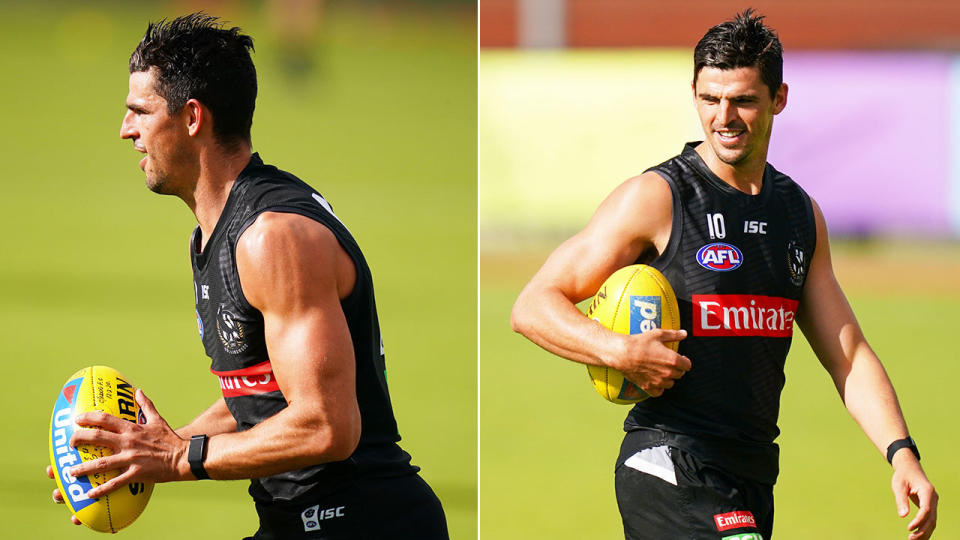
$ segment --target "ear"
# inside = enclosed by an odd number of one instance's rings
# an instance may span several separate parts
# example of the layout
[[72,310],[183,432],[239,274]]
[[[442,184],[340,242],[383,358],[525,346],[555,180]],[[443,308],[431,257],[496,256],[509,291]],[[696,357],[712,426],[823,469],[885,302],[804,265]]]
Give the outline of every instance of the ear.
[[775,115],[780,113],[785,107],[787,103],[788,87],[786,83],[782,83],[776,93],[773,100],[773,114]]
[[186,113],[185,115],[186,127],[190,136],[197,136],[200,132],[201,127],[208,121],[207,112],[199,101],[195,99],[189,99],[186,103],[184,108]]

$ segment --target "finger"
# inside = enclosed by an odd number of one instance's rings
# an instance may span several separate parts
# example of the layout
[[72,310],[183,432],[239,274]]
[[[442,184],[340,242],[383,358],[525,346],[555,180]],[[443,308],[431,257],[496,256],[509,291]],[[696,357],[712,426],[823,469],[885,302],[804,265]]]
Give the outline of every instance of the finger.
[[72,515],[71,518],[72,523],[75,525],[82,525],[82,522],[74,515]]
[[906,486],[902,484],[893,486],[893,490],[897,508],[898,515],[902,518],[907,516],[909,512],[908,491]]
[[87,444],[91,444],[97,446],[105,446],[113,450],[117,450],[120,445],[120,436],[113,432],[97,429],[80,429],[75,431],[70,440],[70,445],[75,448]]
[[87,476],[94,473],[102,473],[123,468],[127,465],[121,454],[112,455],[85,462],[72,467],[68,470],[68,474],[77,477]]
[[52,492],[52,497],[54,501],[58,504],[64,504],[64,500],[62,495],[59,489],[55,488]]
[[677,377],[673,378],[678,378],[688,371],[692,368],[692,363],[688,357],[681,355],[676,355],[674,362],[674,367],[681,372]]
[[138,388],[135,393],[135,398],[144,414],[148,423],[162,422],[163,420],[153,403],[145,394],[142,390]]
[[683,340],[687,337],[687,331],[682,329],[677,330],[669,329],[660,329],[660,332],[656,335],[657,339],[663,342],[675,342]]
[[95,487],[88,491],[86,495],[91,499],[98,498],[107,495],[128,484],[131,482],[135,473],[132,469],[127,469],[125,472],[99,486]]
[[918,530],[911,532],[909,536],[908,535],[908,540],[926,540],[930,538],[934,529],[931,527],[929,528],[922,528]]
[[652,384],[648,384],[646,385],[642,385],[641,388],[643,390],[652,397],[658,397],[662,395],[664,390],[660,387]]
[[916,531],[922,528],[922,527],[926,522],[930,514],[928,508],[921,507],[918,511],[917,514],[907,527],[908,531]]
[[913,531],[925,531],[928,529],[932,530],[931,526],[935,526],[935,512],[933,503],[934,493],[932,489],[928,489],[919,490],[915,493],[911,493],[910,497],[913,499],[918,508],[917,514],[908,526],[908,530]]
[[54,479],[54,475],[52,466],[48,465],[46,467],[46,472],[47,476],[51,479]]
[[129,429],[132,424],[120,418],[100,411],[92,411],[75,416],[74,422],[78,425],[84,427],[97,427],[112,432],[119,433]]

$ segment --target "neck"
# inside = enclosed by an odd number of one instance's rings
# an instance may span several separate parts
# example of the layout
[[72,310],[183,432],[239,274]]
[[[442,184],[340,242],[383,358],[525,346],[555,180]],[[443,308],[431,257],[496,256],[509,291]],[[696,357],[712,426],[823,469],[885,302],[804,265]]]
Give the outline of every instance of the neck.
[[709,147],[708,143],[704,142],[695,147],[697,152],[711,171],[718,177],[733,188],[750,195],[759,194],[762,188],[764,174],[766,167],[766,147],[759,149],[739,162],[732,164],[722,161]]
[[201,249],[205,246],[221,215],[232,187],[240,173],[250,161],[251,149],[248,143],[229,148],[224,148],[214,144],[199,150],[196,182],[192,191],[180,196],[194,213],[202,233]]

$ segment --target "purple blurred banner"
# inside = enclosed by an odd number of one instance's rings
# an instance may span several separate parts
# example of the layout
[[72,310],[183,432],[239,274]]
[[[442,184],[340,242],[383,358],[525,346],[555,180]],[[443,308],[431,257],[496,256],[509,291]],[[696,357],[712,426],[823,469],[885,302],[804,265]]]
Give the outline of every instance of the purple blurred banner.
[[934,52],[831,52],[803,52],[784,55],[784,81],[789,87],[787,107],[776,119],[768,161],[799,183],[820,204],[832,234],[914,233],[940,235],[952,234],[951,197],[951,70],[953,59],[949,54]]

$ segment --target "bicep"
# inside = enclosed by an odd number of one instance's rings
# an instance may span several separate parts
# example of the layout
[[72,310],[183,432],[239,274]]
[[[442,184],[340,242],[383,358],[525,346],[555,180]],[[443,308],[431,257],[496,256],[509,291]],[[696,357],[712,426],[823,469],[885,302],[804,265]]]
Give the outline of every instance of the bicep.
[[859,348],[867,346],[856,318],[837,280],[833,270],[828,237],[825,222],[819,207],[813,202],[815,217],[817,221],[817,244],[804,287],[798,318],[798,323],[806,338],[822,364],[836,381],[848,373],[854,356]]
[[277,382],[288,403],[304,400],[320,405],[322,410],[355,404],[355,372],[354,353],[349,329],[339,300],[344,279],[337,269],[342,267],[343,257],[348,257],[328,228],[308,218],[292,214],[264,214],[245,232],[238,243],[237,262],[243,291],[249,302],[263,314],[266,345]]
[[656,173],[647,173],[622,184],[605,199],[584,229],[566,241],[553,252],[531,282],[531,286],[556,287],[573,302],[578,302],[594,294],[605,279],[618,269],[633,263],[645,252],[651,249],[659,251],[666,247],[672,224],[672,197],[669,186]]

